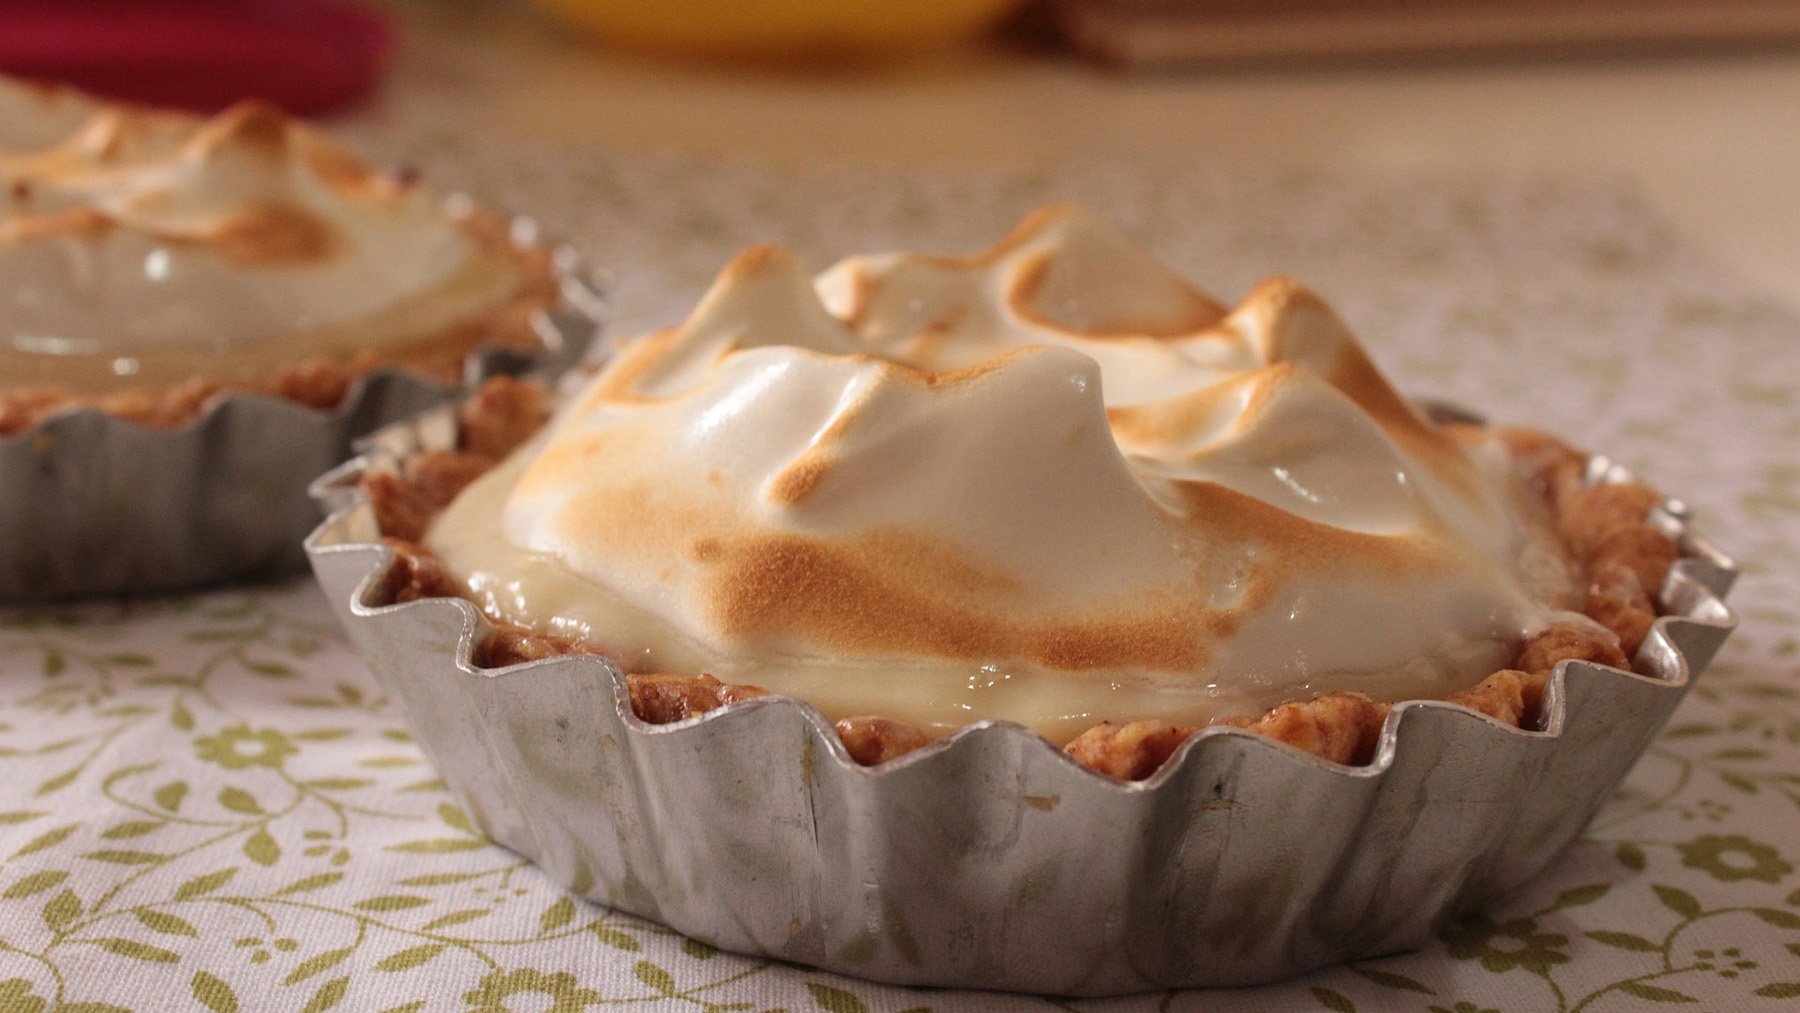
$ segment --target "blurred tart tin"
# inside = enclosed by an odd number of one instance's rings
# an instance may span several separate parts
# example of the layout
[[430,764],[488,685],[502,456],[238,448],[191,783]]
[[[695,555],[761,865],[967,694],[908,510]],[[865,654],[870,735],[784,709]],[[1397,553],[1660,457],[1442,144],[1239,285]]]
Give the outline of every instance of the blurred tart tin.
[[[601,327],[600,299],[578,270],[572,249],[557,248],[551,258],[559,298],[530,321],[540,346],[532,349],[479,347],[464,359],[462,385],[446,385],[396,367],[378,369],[357,380],[335,410],[317,410],[273,396],[230,391],[216,398],[200,416],[171,429],[151,428],[88,406],[61,412],[15,434],[0,437],[0,602],[191,588],[230,579],[266,577],[294,572],[305,565],[301,541],[319,517],[306,489],[313,477],[351,455],[355,439],[455,397],[463,388],[495,374],[559,370],[581,359]],[[529,219],[515,219],[509,237],[520,249],[537,245],[538,225]],[[467,198],[451,199],[452,214],[468,213]]]
[[[648,725],[633,715],[621,670],[598,656],[566,656],[486,671],[470,660],[489,624],[468,601],[437,598],[390,606],[373,600],[390,560],[356,480],[363,470],[455,440],[448,407],[379,433],[367,454],[323,476],[313,491],[334,513],[306,542],[314,569],[347,631],[386,690],[402,701],[424,749],[490,838],[524,855],[572,890],[602,904],[658,921],[714,946],[892,983],[1094,996],[1176,987],[1247,985],[1420,945],[1444,921],[1530,880],[1571,843],[1649,743],[1737,622],[1723,600],[1735,576],[1734,563],[1689,530],[1682,505],[1670,500],[1652,518],[1679,541],[1682,555],[1660,593],[1661,616],[1635,659],[1636,673],[1572,660],[1558,665],[1546,696],[1544,731],[1518,730],[1443,701],[1408,701],[1392,708],[1369,766],[1340,766],[1229,726],[1201,731],[1149,780],[1125,783],[1087,770],[1020,725],[983,721],[881,767],[856,766],[826,718],[805,703],[776,696],[744,701],[676,724]],[[1589,481],[1623,481],[1623,470],[1595,458]]]

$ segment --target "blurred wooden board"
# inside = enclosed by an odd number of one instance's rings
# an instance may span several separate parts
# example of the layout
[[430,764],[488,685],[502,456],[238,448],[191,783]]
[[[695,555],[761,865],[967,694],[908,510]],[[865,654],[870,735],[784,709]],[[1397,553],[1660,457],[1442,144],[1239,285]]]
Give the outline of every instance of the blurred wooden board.
[[1070,41],[1089,54],[1111,62],[1134,65],[1228,63],[1392,56],[1466,55],[1579,50],[1627,51],[1800,42],[1800,0],[1051,0],[1055,16]]

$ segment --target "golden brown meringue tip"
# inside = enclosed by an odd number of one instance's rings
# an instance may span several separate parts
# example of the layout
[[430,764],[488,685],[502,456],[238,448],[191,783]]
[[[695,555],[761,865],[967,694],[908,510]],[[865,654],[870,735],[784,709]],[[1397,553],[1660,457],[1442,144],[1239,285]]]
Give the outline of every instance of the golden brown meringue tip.
[[1289,277],[1275,276],[1256,283],[1219,325],[1249,343],[1264,363],[1295,362],[1323,375],[1330,375],[1340,351],[1356,342],[1347,325],[1316,291]]
[[1222,304],[1101,217],[1071,205],[1055,205],[1026,221],[1034,227],[1024,238],[1009,275],[1007,302],[1015,311],[1044,325],[1069,329],[1091,338],[1184,337],[1216,324],[1227,312]]
[[206,157],[229,151],[263,158],[272,163],[285,162],[294,147],[291,142],[292,126],[288,117],[277,108],[262,102],[251,100],[237,103],[216,115],[197,131],[185,149],[190,156]]
[[204,122],[184,146],[183,156],[197,165],[242,159],[252,171],[276,179],[288,172],[307,172],[325,188],[342,196],[375,199],[402,195],[412,187],[396,175],[373,169],[345,147],[304,122],[291,118],[275,106],[253,100],[237,103]]
[[1391,433],[1417,450],[1432,450],[1436,457],[1447,460],[1450,437],[1430,424],[1417,407],[1400,395],[1369,357],[1339,313],[1315,291],[1288,277],[1273,277],[1256,284],[1222,325],[1251,345],[1263,362],[1291,362],[1302,366],[1334,386]]
[[797,273],[799,269],[799,261],[790,249],[774,244],[755,244],[741,251],[727,263],[714,283],[715,288],[728,283],[749,281],[761,275]]
[[210,118],[116,104],[103,104],[75,93],[52,92],[55,117],[30,87],[0,82],[0,171],[27,183],[104,204],[110,195],[127,202],[165,199],[154,195],[177,189],[193,190],[196,197],[222,202],[240,196],[295,188],[297,176],[309,176],[325,190],[346,197],[377,199],[403,192],[407,188],[388,175],[372,170],[339,144],[264,102],[243,101]]
[[[975,255],[896,253],[847,257],[819,277],[818,288],[831,312],[856,326],[879,314],[887,292],[900,292],[894,299],[915,298],[921,287],[974,289],[998,282],[1007,310],[1036,325],[1084,338],[1170,338],[1187,336],[1215,324],[1226,313],[1223,305],[1133,242],[1108,221],[1073,204],[1053,204],[1034,211],[997,244]],[[953,326],[955,314],[946,314],[938,326]]]
[[22,79],[0,76],[0,153],[16,154],[41,149],[59,141],[77,126],[103,107],[100,103],[73,89],[63,86]]
[[674,351],[698,344],[713,350],[724,344],[734,349],[770,345],[792,345],[845,354],[860,352],[846,326],[828,311],[815,292],[812,279],[792,252],[780,246],[762,245],[747,248],[726,265],[679,330]]
[[1108,408],[1108,421],[1126,453],[1151,453],[1161,456],[1193,456],[1255,422],[1267,409],[1276,389],[1292,376],[1304,374],[1294,363],[1275,363],[1223,381],[1163,399]]

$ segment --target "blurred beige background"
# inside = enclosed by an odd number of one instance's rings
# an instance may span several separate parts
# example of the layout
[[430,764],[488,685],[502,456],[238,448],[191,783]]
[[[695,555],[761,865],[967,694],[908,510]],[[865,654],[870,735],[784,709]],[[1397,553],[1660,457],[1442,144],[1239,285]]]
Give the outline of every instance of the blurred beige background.
[[1800,52],[1331,67],[1131,76],[1018,45],[968,44],[886,71],[826,76],[739,71],[657,60],[590,46],[517,3],[458,0],[389,0],[409,29],[397,87],[418,76],[467,84],[468,123],[504,136],[602,142],[622,149],[711,154],[755,161],[1044,166],[1104,159],[1147,165],[1217,161],[1237,167],[1327,167],[1375,173],[1592,172],[1631,178],[1654,205],[1712,257],[1800,307]]

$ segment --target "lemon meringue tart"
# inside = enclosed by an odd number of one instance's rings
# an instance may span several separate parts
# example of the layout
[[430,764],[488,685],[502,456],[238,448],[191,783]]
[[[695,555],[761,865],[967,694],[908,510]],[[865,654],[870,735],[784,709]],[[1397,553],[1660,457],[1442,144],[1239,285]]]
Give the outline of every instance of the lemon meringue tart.
[[624,670],[639,718],[670,722],[766,692],[799,698],[824,712],[858,762],[882,763],[979,720],[1010,721],[1035,730],[1090,767],[1125,779],[1146,777],[1197,729],[1220,722],[1252,729],[1336,762],[1365,763],[1390,705],[1409,699],[1451,700],[1512,725],[1532,726],[1552,667],[1571,657],[1625,668],[1649,629],[1676,546],[1651,520],[1656,494],[1643,486],[1589,484],[1583,455],[1544,435],[1433,417],[1399,395],[1320,297],[1288,279],[1267,280],[1229,309],[1088,213],[1062,205],[1037,211],[991,251],[968,257],[898,254],[850,258],[814,278],[781,248],[753,247],[731,262],[685,323],[636,340],[551,412],[542,392],[513,381],[485,390],[463,408],[463,444],[363,476],[379,524],[398,556],[381,592],[393,601],[450,595],[475,602],[495,625],[476,659],[495,666],[561,653],[602,653]]
[[226,390],[274,394],[318,409],[335,407],[355,380],[379,367],[399,366],[439,380],[455,380],[465,355],[477,345],[535,346],[529,318],[556,298],[547,252],[512,245],[501,220],[480,211],[451,214],[443,199],[397,176],[373,170],[317,131],[260,104],[242,104],[209,119],[96,103],[68,92],[0,81],[0,435],[25,428],[56,412],[86,405],[157,427],[186,423]]

